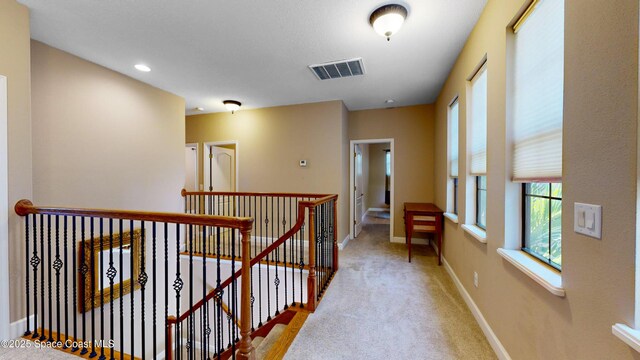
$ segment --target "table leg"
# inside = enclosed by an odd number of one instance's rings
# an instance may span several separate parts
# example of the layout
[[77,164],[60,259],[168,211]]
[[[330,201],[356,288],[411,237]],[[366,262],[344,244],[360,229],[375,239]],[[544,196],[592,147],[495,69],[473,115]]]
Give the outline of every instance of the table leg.
[[408,228],[406,231],[407,240],[408,254],[408,260],[411,264],[411,253],[412,241],[411,243],[412,238],[413,222],[413,218],[410,214],[408,217]]

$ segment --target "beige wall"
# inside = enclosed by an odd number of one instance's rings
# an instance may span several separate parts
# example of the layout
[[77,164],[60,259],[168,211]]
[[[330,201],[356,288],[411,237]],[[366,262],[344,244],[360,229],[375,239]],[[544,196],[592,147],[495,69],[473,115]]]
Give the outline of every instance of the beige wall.
[[370,144],[369,163],[368,182],[367,196],[368,208],[382,208],[386,206],[384,201],[385,197],[386,167],[386,156],[385,149],[390,149],[390,144],[388,143]]
[[349,113],[349,139],[354,140],[393,138],[395,142],[394,166],[395,184],[395,209],[392,209],[394,216],[394,237],[404,237],[403,212],[403,202],[431,202],[435,201],[434,192],[434,172],[435,128],[434,105],[420,105],[399,108],[355,111]]
[[[339,242],[348,234],[347,224],[348,214],[348,182],[345,187],[343,174],[348,171],[348,141],[346,135],[346,109],[341,101],[328,102],[237,111],[234,115],[228,112],[187,116],[186,121],[186,143],[198,143],[202,146],[204,142],[238,140],[237,158],[239,170],[237,185],[238,191],[273,192],[297,192],[339,194],[338,216]],[[307,159],[307,167],[301,168],[298,162],[303,159]],[[203,154],[199,154],[201,164]]]
[[0,0],[0,47],[2,54],[0,58],[0,75],[7,76],[8,88],[8,204],[9,212],[9,278],[11,291],[10,296],[10,312],[11,322],[24,317],[26,311],[23,298],[24,288],[24,268],[21,261],[24,257],[24,252],[22,234],[23,224],[21,219],[14,213],[13,208],[17,201],[24,198],[32,198],[32,151],[31,146],[30,47],[29,13],[27,8],[12,0]]
[[182,203],[180,192],[185,177],[184,138],[184,99],[33,40],[32,45],[32,66],[34,197],[36,202],[42,204],[182,212]]
[[[564,212],[563,221],[563,281],[567,298],[556,297],[500,257],[495,250],[504,246],[515,248],[519,243],[519,185],[510,182],[509,124],[507,114],[507,26],[522,8],[526,1],[490,0],[448,78],[436,104],[436,149],[436,202],[444,209],[447,172],[446,149],[447,106],[456,94],[460,97],[460,154],[465,154],[466,122],[466,79],[486,53],[488,61],[488,186],[487,244],[483,245],[463,233],[461,227],[446,220],[444,256],[513,359],[638,359],[639,355],[611,334],[611,327],[616,321],[634,325],[634,279],[636,191],[636,157],[638,92],[638,1],[607,2],[591,0],[565,0],[565,67],[563,165]],[[603,205],[603,236],[601,241],[573,233],[573,202],[585,202]],[[465,199],[467,178],[460,176],[460,199]],[[465,207],[459,204],[460,224],[466,219]],[[473,286],[473,271],[479,272],[479,288]],[[467,165],[461,160],[460,175],[467,173]]]

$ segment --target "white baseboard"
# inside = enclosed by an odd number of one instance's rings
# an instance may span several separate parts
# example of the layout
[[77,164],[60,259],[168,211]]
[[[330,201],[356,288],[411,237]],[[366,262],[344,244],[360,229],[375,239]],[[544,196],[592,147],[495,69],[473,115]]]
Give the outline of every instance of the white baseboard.
[[[412,244],[423,245],[429,245],[429,239],[420,238],[412,237]],[[393,243],[400,243],[405,244],[406,242],[405,237],[393,237],[391,241]]]
[[[19,338],[23,336],[27,328],[27,317],[26,317],[22,319],[14,322],[10,324],[10,339],[15,339]],[[33,315],[32,315],[28,317],[30,323],[33,324]]]
[[442,260],[445,268],[453,280],[457,288],[485,335],[490,345],[500,360],[511,360],[511,358],[486,320],[480,310],[464,287],[455,273],[444,257]]
[[342,242],[338,244],[338,247],[340,251],[344,249],[347,245],[350,239],[350,235],[347,235],[343,240]]

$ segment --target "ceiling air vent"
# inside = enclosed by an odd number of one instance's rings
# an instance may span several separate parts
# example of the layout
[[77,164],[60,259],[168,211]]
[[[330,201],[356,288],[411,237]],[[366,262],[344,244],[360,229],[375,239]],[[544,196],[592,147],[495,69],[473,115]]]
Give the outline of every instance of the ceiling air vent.
[[364,75],[364,66],[361,58],[357,58],[353,59],[345,60],[313,65],[308,66],[319,80],[324,80],[348,77],[360,75]]

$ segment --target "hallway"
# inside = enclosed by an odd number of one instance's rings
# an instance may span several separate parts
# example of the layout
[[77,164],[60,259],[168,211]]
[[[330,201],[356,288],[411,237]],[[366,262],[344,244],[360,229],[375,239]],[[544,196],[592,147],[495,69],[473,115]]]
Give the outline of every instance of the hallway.
[[357,239],[351,240],[345,250],[340,253],[340,268],[318,308],[307,320],[285,357],[290,360],[315,359],[489,359],[496,358],[481,330],[443,267],[438,267],[435,253],[431,247],[415,246],[413,262],[408,264],[405,244],[388,243],[388,225],[374,224],[365,221],[362,232]]

